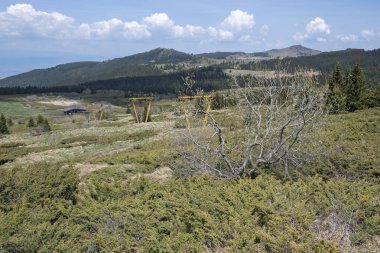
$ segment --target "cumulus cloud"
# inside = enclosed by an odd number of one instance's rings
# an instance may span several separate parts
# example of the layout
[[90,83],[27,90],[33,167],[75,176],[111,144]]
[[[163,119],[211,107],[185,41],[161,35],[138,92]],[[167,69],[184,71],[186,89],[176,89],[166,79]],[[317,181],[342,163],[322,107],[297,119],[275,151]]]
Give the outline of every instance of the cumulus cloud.
[[226,41],[230,41],[234,39],[234,34],[230,31],[225,30],[216,28],[214,27],[209,27],[208,30],[208,34],[213,38],[218,39],[216,40]]
[[340,35],[335,36],[337,39],[343,42],[355,42],[365,40],[369,40],[376,39],[378,35],[378,37],[380,37],[380,33],[376,33],[376,32],[372,30],[364,29],[358,34]]
[[293,39],[296,41],[302,41],[306,39],[307,37],[308,39],[308,35],[306,34],[304,34],[300,32],[296,32],[293,36]]
[[26,35],[33,37],[36,36],[40,36],[50,38],[63,38],[69,35],[71,31],[74,19],[57,12],[53,12],[49,13],[35,10],[32,5],[26,4],[17,4],[15,5],[10,5],[5,12],[0,12],[0,37],[14,37],[14,36],[18,37]]
[[306,30],[307,34],[325,34],[327,35],[331,33],[330,28],[330,27],[325,21],[325,20],[319,17],[316,17],[315,19],[309,22],[306,26]]
[[[4,11],[0,13],[0,37],[12,37],[29,38],[34,37],[56,39],[93,39],[97,40],[118,39],[137,40],[154,36],[178,38],[190,38],[204,40],[233,41],[231,40],[248,41],[251,37],[252,28],[255,26],[254,15],[240,10],[235,10],[230,12],[228,16],[215,26],[204,27],[190,24],[184,25],[177,24],[165,13],[153,13],[152,15],[144,17],[139,21],[125,21],[115,18],[89,23],[77,24],[73,18],[57,12],[45,12],[34,9],[32,5],[28,4],[16,4],[10,6]],[[269,27],[265,25],[261,27],[260,33],[265,36],[268,32]]]
[[357,35],[351,34],[349,35],[338,35],[335,37],[343,42],[355,42],[359,40],[357,39],[359,39]]
[[268,36],[267,35],[269,31],[269,26],[267,25],[262,25],[260,29],[260,33],[264,36]]
[[177,25],[172,28],[172,35],[177,38],[187,38],[185,37],[195,38],[205,34],[206,30],[206,29],[200,26],[186,25],[185,27]]
[[304,33],[300,32],[296,32],[293,36],[293,39],[297,41],[311,40],[315,40],[319,42],[323,42],[327,41],[326,36],[330,34],[331,33],[330,26],[325,21],[325,20],[319,17],[316,17],[316,18],[307,23]]
[[144,24],[152,28],[167,28],[165,29],[172,28],[174,25],[174,21],[170,19],[170,17],[165,13],[155,13],[150,16],[144,18],[143,21]]
[[221,23],[221,27],[226,30],[233,31],[241,31],[247,29],[252,29],[255,24],[254,17],[253,15],[243,11],[239,10],[233,10],[235,11],[231,11],[228,17],[224,19],[225,20]]
[[363,30],[360,32],[360,36],[365,39],[368,40],[372,39],[372,38],[376,37],[376,33],[372,30]]
[[139,39],[149,37],[151,36],[151,34],[147,27],[135,21],[129,22],[124,22],[118,19],[114,18],[106,21],[101,21],[90,24],[81,24],[76,32],[74,37],[78,38],[93,39],[102,39],[115,38],[122,37],[128,39]]

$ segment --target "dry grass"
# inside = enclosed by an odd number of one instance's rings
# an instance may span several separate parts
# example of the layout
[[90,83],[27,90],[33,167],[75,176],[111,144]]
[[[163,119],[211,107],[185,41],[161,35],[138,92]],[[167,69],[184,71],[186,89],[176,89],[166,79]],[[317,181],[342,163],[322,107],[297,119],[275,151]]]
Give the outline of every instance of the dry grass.
[[162,167],[158,169],[151,173],[144,173],[146,174],[139,173],[131,177],[132,180],[135,179],[139,178],[144,177],[151,179],[155,181],[164,181],[168,180],[173,177],[173,172],[171,168],[167,167]]

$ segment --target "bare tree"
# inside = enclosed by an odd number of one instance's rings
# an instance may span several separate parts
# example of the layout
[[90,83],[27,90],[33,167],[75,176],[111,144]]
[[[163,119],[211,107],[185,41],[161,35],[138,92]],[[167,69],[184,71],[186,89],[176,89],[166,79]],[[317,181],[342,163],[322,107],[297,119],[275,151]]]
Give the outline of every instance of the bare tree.
[[[316,78],[308,71],[297,71],[292,75],[286,74],[282,71],[277,71],[270,76],[257,78],[252,76],[247,76],[234,79],[235,93],[238,100],[238,104],[235,109],[235,121],[240,126],[234,129],[229,128],[225,117],[212,113],[208,114],[210,121],[207,129],[193,129],[186,132],[186,138],[193,144],[191,149],[184,153],[184,157],[188,160],[193,169],[206,171],[217,176],[236,179],[244,177],[254,177],[258,172],[258,168],[266,168],[281,164],[284,170],[285,176],[289,177],[289,166],[300,163],[304,157],[300,146],[322,113],[323,99],[322,93],[318,88]],[[199,112],[204,113],[203,108],[198,108]]]

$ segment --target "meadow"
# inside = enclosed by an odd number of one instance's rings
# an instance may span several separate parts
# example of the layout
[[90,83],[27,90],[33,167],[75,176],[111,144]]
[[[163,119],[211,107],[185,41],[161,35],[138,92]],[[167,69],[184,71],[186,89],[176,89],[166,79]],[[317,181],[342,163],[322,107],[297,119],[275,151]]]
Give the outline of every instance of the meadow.
[[[97,120],[85,115],[63,116],[64,106],[40,101],[72,101],[72,97],[36,97],[31,98],[16,96],[0,97],[0,112],[14,121],[14,125],[9,127],[11,134],[0,137],[0,251],[9,252],[265,252],[375,252],[380,246],[380,198],[380,146],[380,108],[365,109],[352,113],[324,116],[319,127],[311,136],[305,148],[314,148],[317,156],[301,166],[290,170],[293,180],[285,179],[282,171],[264,169],[256,179],[227,180],[215,178],[205,173],[188,174],[181,152],[186,149],[184,116],[177,101],[169,99],[155,101],[153,111],[152,122],[137,124],[126,110],[127,98],[115,105],[108,103],[117,99],[117,95],[112,95],[108,102],[91,96],[83,98],[80,103],[87,108],[96,111],[101,103],[106,116],[103,120]],[[231,106],[213,112],[216,119],[224,118],[222,125],[232,132],[241,126],[236,123],[235,112],[238,108]],[[48,119],[51,126],[52,132],[35,134],[26,125],[28,119],[39,114]],[[200,127],[194,126],[194,131],[201,131]]]

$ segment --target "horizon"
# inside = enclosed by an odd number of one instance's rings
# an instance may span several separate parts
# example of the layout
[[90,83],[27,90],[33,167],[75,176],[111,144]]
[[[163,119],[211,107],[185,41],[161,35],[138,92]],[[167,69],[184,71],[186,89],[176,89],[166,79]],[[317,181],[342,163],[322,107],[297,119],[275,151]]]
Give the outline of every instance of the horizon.
[[73,8],[73,2],[57,2],[33,0],[18,1],[6,0],[0,3],[0,79],[5,77],[36,69],[45,68],[76,61],[99,61],[127,56],[148,51],[157,48],[172,48],[178,51],[194,54],[214,52],[240,52],[253,53],[299,45],[321,51],[336,51],[351,48],[370,50],[380,47],[380,3],[371,1],[360,3],[350,0],[343,3],[323,1],[305,3],[299,0],[287,1],[258,1],[254,3],[246,0],[239,0],[232,3],[225,0],[219,1],[161,2],[150,0],[142,2],[127,2],[119,0],[103,1],[94,4],[87,0],[76,1]]

